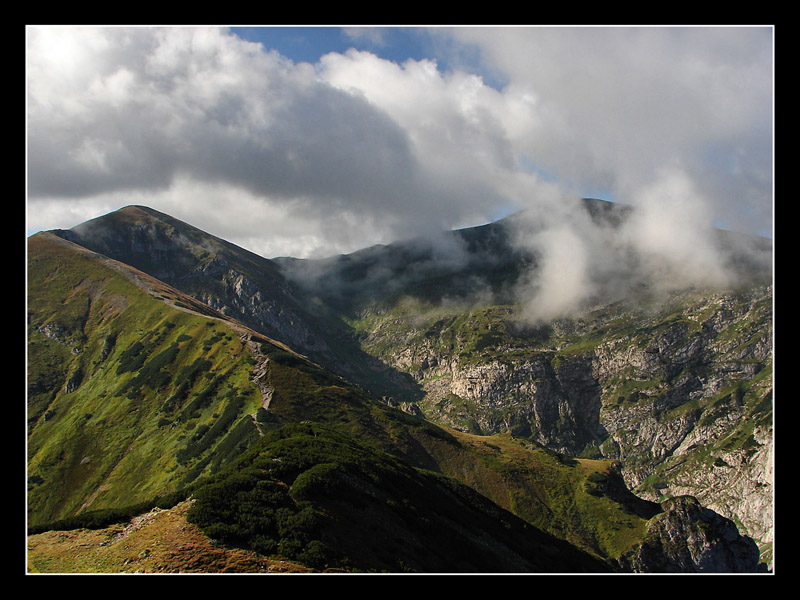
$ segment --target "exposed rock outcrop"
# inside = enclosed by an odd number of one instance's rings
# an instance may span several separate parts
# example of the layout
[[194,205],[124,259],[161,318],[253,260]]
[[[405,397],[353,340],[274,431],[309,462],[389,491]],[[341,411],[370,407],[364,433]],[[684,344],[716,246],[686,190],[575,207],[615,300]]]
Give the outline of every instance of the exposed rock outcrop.
[[[618,310],[557,325],[539,345],[519,351],[508,337],[498,335],[496,344],[480,345],[445,320],[427,325],[384,318],[364,337],[364,347],[395,367],[411,374],[427,393],[419,405],[429,419],[472,433],[491,434],[506,431],[532,439],[562,453],[616,459],[628,486],[643,498],[657,502],[672,496],[691,494],[708,507],[733,520],[767,552],[772,540],[772,354],[771,285],[745,291],[682,296],[650,313]],[[390,335],[402,340],[394,347],[386,342]]]
[[696,499],[690,496],[672,498],[661,506],[666,510],[649,521],[646,539],[642,544],[619,559],[620,568],[626,571],[644,573],[767,573],[766,565],[759,562],[759,551],[752,539],[740,535],[734,523],[700,504]]
[[[404,290],[436,303],[459,287],[467,296],[474,292],[473,280],[491,282],[495,295],[513,283],[531,259],[513,253],[497,227],[463,232],[458,247],[474,259],[460,272],[400,246],[389,249],[388,260],[380,249],[332,262],[339,269],[317,280],[317,288],[301,290],[271,261],[258,257],[148,208],[132,207],[60,235],[161,279],[186,294],[301,353],[369,389],[374,395],[397,394],[397,408],[461,430],[485,435],[508,431],[569,455],[614,459],[627,486],[644,499],[659,502],[679,497],[664,514],[651,522],[651,540],[624,560],[629,570],[731,570],[752,572],[752,544],[733,535],[737,527],[768,553],[772,532],[772,286],[756,286],[745,291],[678,295],[669,305],[600,305],[579,317],[538,326],[520,325],[511,306],[438,310],[431,316],[403,308],[397,292]],[[65,330],[55,322],[42,324],[42,334],[66,343]],[[271,393],[263,370],[253,375],[267,407]],[[352,285],[334,299],[322,283],[346,281]],[[678,534],[689,541],[677,549],[668,542]],[[738,549],[721,551],[722,540]],[[72,390],[81,382],[76,378],[66,384]],[[329,326],[340,317],[348,326]],[[382,272],[379,285],[371,276]]]

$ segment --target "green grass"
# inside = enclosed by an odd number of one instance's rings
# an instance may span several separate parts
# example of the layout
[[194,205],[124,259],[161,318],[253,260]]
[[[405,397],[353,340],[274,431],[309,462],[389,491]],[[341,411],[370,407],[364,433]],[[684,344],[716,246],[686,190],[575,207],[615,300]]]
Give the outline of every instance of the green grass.
[[[69,248],[40,239],[31,239],[29,253],[29,402],[28,473],[34,483],[29,486],[29,522],[33,524],[63,518],[86,510],[129,505],[171,491],[191,473],[198,476],[206,470],[196,468],[234,428],[234,421],[260,407],[261,395],[249,379],[252,363],[239,338],[223,323],[174,309],[141,290],[117,272]],[[202,441],[191,436],[200,428],[208,429]],[[186,372],[199,363],[201,367],[190,378]],[[59,330],[59,337],[46,336],[42,329],[46,331]],[[164,411],[164,404],[172,397],[172,410]],[[67,381],[80,382],[68,393]],[[70,309],[64,312],[63,296]]]
[[[527,523],[502,510],[454,480],[426,470],[415,469],[399,459],[319,424],[287,425],[266,435],[226,470],[203,484],[195,493],[197,501],[188,517],[211,537],[269,555],[280,555],[316,568],[331,567],[355,571],[483,572],[555,570],[564,571],[606,570],[605,565],[530,527]],[[479,539],[493,538],[492,548]]]
[[612,461],[602,460],[575,459],[561,455],[522,438],[515,438],[507,434],[500,434],[488,437],[459,434],[459,438],[473,450],[486,467],[499,474],[501,478],[495,480],[495,489],[480,490],[501,502],[505,496],[508,508],[528,522],[602,558],[616,558],[642,539],[648,519],[659,510],[656,506],[632,496],[623,485]]
[[[477,518],[475,535],[496,530],[498,521],[533,536],[527,524],[605,559],[617,557],[641,539],[651,506],[631,498],[607,461],[569,459],[510,436],[476,437],[451,431],[377,402],[370,394],[282,346],[264,341],[260,350],[268,359],[268,381],[273,390],[269,411],[261,409],[261,395],[250,380],[254,361],[239,338],[223,322],[175,309],[100,262],[39,236],[29,240],[28,371],[29,524],[40,525],[81,515],[106,515],[192,485],[207,513],[197,520],[211,535],[270,554],[282,554],[310,564],[374,570],[423,570],[444,562],[446,553],[467,571],[476,567],[459,533],[442,522],[454,510],[461,515],[460,528]],[[664,314],[651,316],[642,336],[631,336],[643,323],[626,323],[611,309],[561,328],[527,326],[517,322],[515,306],[440,306],[408,299],[349,323],[361,337],[363,350],[390,361],[396,349],[428,348],[443,361],[459,359],[461,367],[541,357],[554,367],[589,355],[602,340],[617,339],[644,346],[665,328],[677,324],[690,336],[710,312],[697,312],[695,320]],[[772,375],[769,366],[741,390],[733,381],[706,403],[687,403],[664,413],[664,420],[695,411],[708,415],[725,409],[738,392],[754,420],[767,423],[773,414],[764,394]],[[620,409],[648,400],[660,383],[626,372],[607,384],[604,402]],[[478,432],[472,401],[451,394],[445,398],[462,428]],[[719,443],[746,449],[752,440],[752,425],[746,425]],[[732,353],[741,345],[736,336],[758,329],[755,321],[718,340]],[[414,361],[408,369],[428,375],[427,384],[445,383],[449,374],[427,371]],[[511,558],[524,550],[516,534],[504,540]],[[448,541],[439,551],[426,550],[433,531]],[[697,460],[714,460],[713,450],[697,449]],[[363,534],[360,517],[382,534]],[[496,416],[501,423],[514,416],[506,406]],[[514,512],[519,523],[498,507]],[[660,470],[649,483],[662,480]]]

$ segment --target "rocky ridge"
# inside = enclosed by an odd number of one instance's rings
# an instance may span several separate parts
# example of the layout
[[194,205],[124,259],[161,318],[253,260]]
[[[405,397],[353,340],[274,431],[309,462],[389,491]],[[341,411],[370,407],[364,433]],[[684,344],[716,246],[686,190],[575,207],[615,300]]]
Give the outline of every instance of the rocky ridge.
[[[496,342],[474,352],[476,335],[449,319],[405,320],[392,313],[373,321],[362,339],[363,347],[391,365],[412,375],[426,394],[418,405],[427,418],[465,431],[486,434],[509,431],[569,455],[594,455],[617,460],[627,485],[643,497],[657,502],[671,496],[694,495],[706,505],[735,520],[766,549],[772,541],[772,474],[771,369],[772,353],[771,286],[737,292],[681,297],[682,312],[666,306],[644,318],[629,314],[624,327],[618,327],[620,312],[606,312],[552,328],[543,342],[520,353],[513,336],[497,334]],[[502,324],[476,312],[472,314],[495,328],[513,323],[513,312],[497,309],[492,316],[503,315]],[[387,337],[402,340],[397,346],[387,342]]]
[[[363,295],[359,312],[346,318],[352,332],[309,312],[306,292],[281,276],[270,261],[252,259],[256,265],[242,263],[230,247],[205,254],[200,243],[185,244],[181,229],[164,229],[158,214],[154,225],[130,244],[138,257],[162,256],[162,261],[137,261],[83,231],[63,232],[64,237],[131,263],[214,308],[280,340],[378,393],[386,389],[363,374],[378,375],[398,397],[385,396],[386,403],[460,430],[487,435],[506,431],[535,441],[564,454],[615,459],[627,485],[641,497],[658,502],[689,495],[730,520],[759,543],[768,561],[772,536],[772,353],[771,286],[763,285],[746,290],[680,296],[670,309],[662,303],[645,312],[622,305],[601,305],[577,318],[560,320],[541,327],[518,322],[514,305],[456,306],[454,311],[413,305],[399,312],[393,298],[374,305]],[[173,254],[179,240],[180,256]]]
[[766,573],[766,565],[759,563],[759,551],[752,539],[741,536],[733,522],[704,507],[692,496],[681,496],[664,503],[665,511],[649,521],[646,540],[634,550],[620,558],[618,562],[623,570],[634,572],[682,573]]

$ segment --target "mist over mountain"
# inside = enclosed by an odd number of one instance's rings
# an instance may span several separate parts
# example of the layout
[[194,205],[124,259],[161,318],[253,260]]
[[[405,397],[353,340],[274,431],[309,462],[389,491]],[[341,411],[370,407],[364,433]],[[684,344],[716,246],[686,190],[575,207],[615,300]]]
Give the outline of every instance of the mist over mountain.
[[[772,329],[771,240],[717,230],[705,231],[671,214],[673,237],[636,236],[651,219],[633,207],[582,198],[568,212],[524,212],[481,226],[431,234],[322,259],[264,258],[144,205],[130,206],[63,231],[42,232],[29,238],[29,521],[36,526],[36,548],[50,547],[52,529],[111,525],[146,510],[169,510],[179,501],[181,518],[210,538],[269,559],[289,558],[305,569],[473,572],[764,572],[772,560]],[[148,564],[149,549],[116,569]],[[62,564],[76,565],[72,550],[57,545]]]
[[497,303],[510,302],[523,304],[525,318],[535,323],[576,315],[593,304],[609,303],[641,296],[657,296],[696,285],[716,289],[740,285],[772,276],[772,240],[699,225],[694,214],[674,215],[669,211],[650,210],[585,197],[578,202],[559,202],[552,211],[540,209],[520,212],[492,224],[429,235],[322,259],[297,259],[282,257],[274,259],[291,279],[329,301],[354,309],[362,299],[367,303],[409,292],[435,302]]
[[[320,257],[423,234],[489,222],[512,211],[541,209],[555,220],[553,236],[570,243],[558,213],[573,213],[574,203],[563,199],[595,196],[663,212],[662,224],[677,219],[688,230],[713,223],[748,233],[770,232],[773,218],[774,32],[771,26],[550,27],[546,26],[390,27],[128,27],[44,25],[26,29],[28,217],[32,231],[67,227],[130,204],[151,206],[263,256]],[[288,40],[308,44],[315,51],[296,56]],[[679,241],[674,230],[659,246]]]

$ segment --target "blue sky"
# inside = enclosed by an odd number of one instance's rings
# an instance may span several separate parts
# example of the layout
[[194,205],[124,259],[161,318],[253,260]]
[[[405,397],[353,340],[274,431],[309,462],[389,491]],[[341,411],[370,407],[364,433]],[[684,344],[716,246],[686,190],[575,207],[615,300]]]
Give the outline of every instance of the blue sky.
[[569,202],[584,195],[640,205],[664,226],[681,214],[692,224],[712,223],[740,231],[771,234],[773,214],[773,30],[769,27],[107,27],[44,26],[27,28],[27,230],[66,228],[129,204],[146,204],[265,256],[319,256],[348,251],[429,231],[481,224],[515,210],[532,210],[553,217],[569,213]]
[[342,31],[340,27],[323,26],[311,27],[232,27],[231,31],[238,36],[249,41],[261,42],[268,49],[276,49],[282,54],[297,62],[303,61],[314,63],[324,54],[330,52],[343,52],[352,45],[351,40]]
[[[267,27],[231,27],[231,32],[245,39],[262,43],[267,49],[274,49],[295,61],[302,61],[314,63],[324,54],[331,52],[344,52],[351,47],[368,50],[390,60],[402,62],[408,58],[421,59],[426,57],[426,53],[422,51],[420,36],[404,28],[358,28],[366,33],[362,36],[347,35],[345,28],[334,26],[293,27],[289,26]],[[380,40],[370,37],[366,31],[374,31]]]
[[259,26],[231,27],[231,32],[245,40],[262,43],[266,49],[274,49],[296,62],[316,63],[320,57],[329,52],[345,53],[349,48],[367,51],[393,62],[402,63],[409,59],[415,60],[434,59],[441,70],[448,71],[454,68],[464,68],[480,75],[487,84],[500,89],[505,82],[501,74],[488,68],[481,63],[479,47],[472,45],[452,45],[446,38],[430,36],[431,32],[441,28],[436,27],[394,26],[341,26],[321,25],[317,26]]

